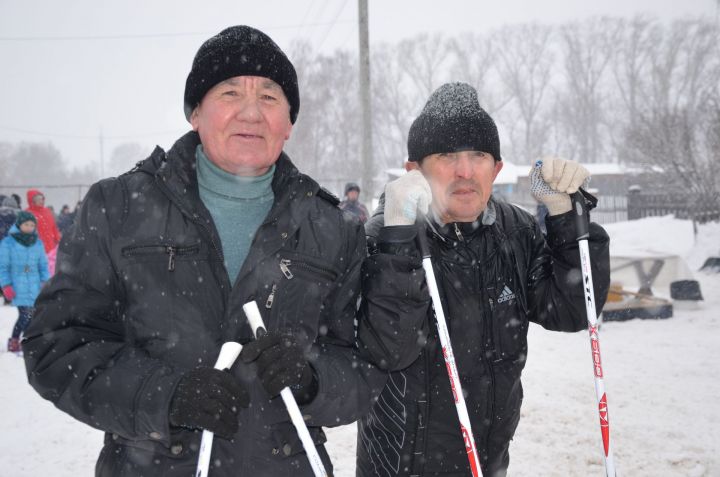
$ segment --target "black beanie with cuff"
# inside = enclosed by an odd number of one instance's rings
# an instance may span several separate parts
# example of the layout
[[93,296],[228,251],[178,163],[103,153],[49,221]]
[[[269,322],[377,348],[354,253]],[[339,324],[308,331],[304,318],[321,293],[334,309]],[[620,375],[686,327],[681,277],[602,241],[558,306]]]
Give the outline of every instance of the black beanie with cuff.
[[186,82],[184,97],[184,110],[186,118],[189,122],[193,111],[200,103],[207,92],[218,83],[236,76],[256,76],[269,78],[280,85],[290,105],[290,121],[294,124],[298,114],[300,103],[297,75],[293,65],[284,53],[272,39],[264,33],[252,27],[241,25],[227,28],[203,43],[196,54]]
[[412,124],[408,137],[408,161],[416,162],[431,154],[467,151],[481,151],[491,154],[496,161],[501,161],[498,131],[494,121],[486,111],[480,107],[476,90],[468,84],[456,82],[442,85],[432,93],[421,113]]

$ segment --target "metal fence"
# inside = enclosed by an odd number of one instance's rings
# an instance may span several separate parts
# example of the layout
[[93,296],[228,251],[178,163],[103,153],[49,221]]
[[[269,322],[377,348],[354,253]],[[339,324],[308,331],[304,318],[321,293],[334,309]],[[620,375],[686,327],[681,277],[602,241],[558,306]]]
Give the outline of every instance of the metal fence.
[[639,191],[629,191],[627,198],[627,217],[629,221],[646,217],[672,215],[679,219],[686,219],[701,223],[720,221],[720,197],[704,197],[688,193],[683,194],[677,193],[646,193]]

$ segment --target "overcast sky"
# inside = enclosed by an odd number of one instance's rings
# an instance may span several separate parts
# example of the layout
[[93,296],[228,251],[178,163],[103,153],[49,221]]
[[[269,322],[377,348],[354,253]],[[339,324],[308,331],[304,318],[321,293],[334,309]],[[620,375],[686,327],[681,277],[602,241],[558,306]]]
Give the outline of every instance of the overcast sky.
[[[114,147],[123,142],[137,142],[149,147],[157,143],[166,148],[188,128],[182,109],[184,83],[196,50],[204,40],[232,24],[247,24],[265,31],[286,51],[294,39],[305,39],[324,53],[340,48],[357,50],[357,0],[257,1],[115,0],[0,0],[0,141],[52,141],[72,165],[99,163],[101,130],[104,137],[105,161]],[[369,0],[371,48],[381,42],[394,42],[425,31],[452,34],[468,31],[485,31],[507,24],[535,21],[554,24],[595,15],[630,16],[644,12],[664,20],[690,16],[705,16],[717,20],[718,0],[503,0],[499,1],[473,0]]]

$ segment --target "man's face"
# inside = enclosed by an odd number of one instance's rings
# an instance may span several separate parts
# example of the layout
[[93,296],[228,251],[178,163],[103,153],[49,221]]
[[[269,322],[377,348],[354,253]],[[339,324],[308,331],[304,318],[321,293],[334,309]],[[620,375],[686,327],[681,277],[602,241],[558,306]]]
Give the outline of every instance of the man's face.
[[38,194],[34,196],[32,200],[33,204],[37,206],[44,206],[45,199],[44,195],[40,194]]
[[352,202],[357,201],[358,199],[359,193],[358,191],[353,189],[353,190],[348,191],[346,195],[348,200]]
[[224,81],[216,85],[207,92],[200,104],[193,112],[190,119],[193,129],[198,132],[205,152],[209,160],[225,171],[236,175],[247,176],[258,176],[264,174],[277,160],[281,152],[285,141],[289,138],[292,127],[289,114],[290,106],[280,86],[268,78],[249,76],[237,76]]
[[503,166],[503,162],[496,162],[491,154],[477,151],[466,151],[462,152],[433,154],[425,157],[420,164],[413,162],[406,163],[407,170],[420,169],[424,176],[428,181],[433,195],[432,204],[433,209],[445,223],[456,222],[474,222],[486,206],[492,191],[492,184]]

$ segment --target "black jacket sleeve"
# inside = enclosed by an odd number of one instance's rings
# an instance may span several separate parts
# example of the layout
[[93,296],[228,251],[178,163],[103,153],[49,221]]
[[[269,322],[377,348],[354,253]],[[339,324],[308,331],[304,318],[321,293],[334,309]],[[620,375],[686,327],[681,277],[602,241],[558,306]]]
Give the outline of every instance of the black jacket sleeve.
[[358,221],[350,241],[346,260],[347,268],[337,282],[335,288],[325,302],[321,318],[320,335],[314,347],[315,355],[312,364],[317,374],[318,392],[315,398],[301,409],[307,424],[311,426],[323,426],[332,427],[353,422],[369,411],[375,397],[379,394],[384,384],[384,374],[360,355],[355,345],[355,322],[361,279],[361,267],[366,254],[366,242],[362,226]]
[[418,358],[427,336],[427,315],[431,300],[426,286],[425,275],[415,239],[417,232],[416,226],[382,227],[376,239],[371,241],[371,254],[363,263],[363,296],[358,321],[358,339],[361,352],[368,360],[377,364],[381,369],[393,371],[406,368]]
[[[576,237],[573,211],[556,216],[547,216],[546,223],[548,233],[547,240],[543,237],[536,223],[531,238],[531,251],[527,275],[527,290],[528,318],[549,330],[562,331],[578,331],[587,327],[587,322],[583,281],[580,265],[580,253]],[[591,222],[588,242],[596,308],[598,315],[606,302],[610,281],[609,236],[601,226]]]
[[36,313],[25,335],[23,345],[26,368],[29,382],[41,396],[77,419],[96,428],[135,440],[150,439],[169,444],[168,407],[171,398],[181,374],[163,362],[150,357],[143,350],[128,345],[120,306],[122,290],[110,257],[110,211],[122,206],[117,181],[109,180],[92,186],[76,219],[76,226],[63,238],[58,253],[57,270],[36,301]]

